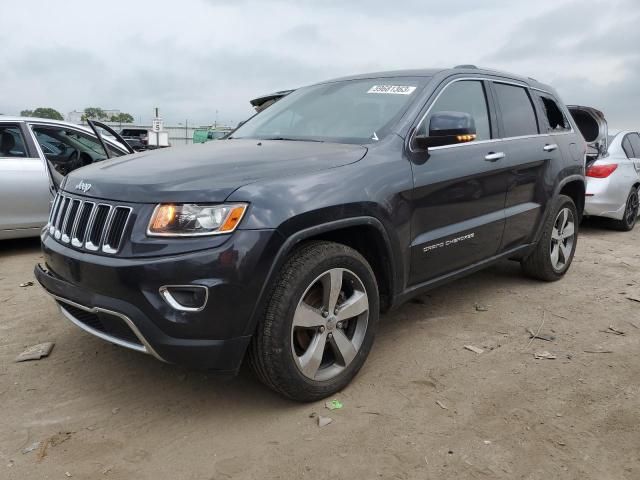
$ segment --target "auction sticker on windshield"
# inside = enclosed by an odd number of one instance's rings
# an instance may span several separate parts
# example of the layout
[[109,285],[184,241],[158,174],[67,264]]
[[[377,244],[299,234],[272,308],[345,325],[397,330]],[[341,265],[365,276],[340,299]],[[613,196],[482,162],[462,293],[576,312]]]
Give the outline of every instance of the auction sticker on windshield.
[[409,95],[417,88],[414,86],[391,85],[373,85],[366,93],[383,94]]

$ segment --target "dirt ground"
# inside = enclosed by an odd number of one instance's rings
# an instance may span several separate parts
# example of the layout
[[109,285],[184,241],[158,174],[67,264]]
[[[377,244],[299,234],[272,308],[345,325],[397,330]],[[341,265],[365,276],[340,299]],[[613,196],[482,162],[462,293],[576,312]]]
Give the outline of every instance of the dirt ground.
[[[110,479],[378,479],[640,479],[640,304],[626,297],[640,298],[640,227],[630,234],[610,231],[590,222],[582,231],[573,267],[563,281],[546,285],[522,277],[518,265],[510,261],[433,291],[383,317],[377,341],[362,371],[348,388],[336,396],[345,406],[329,413],[323,403],[297,404],[283,399],[260,385],[246,368],[234,380],[223,380],[163,363],[94,338],[67,322],[38,285],[20,288],[21,283],[33,280],[32,267],[41,258],[37,240],[0,242],[0,479]],[[50,357],[38,361],[13,363],[24,347],[46,341],[56,342]],[[537,330],[544,321],[539,333],[554,335],[554,341],[530,340],[526,328]],[[313,411],[333,418],[333,423],[319,429]],[[550,351],[556,359],[534,359],[534,352]],[[480,355],[462,348],[469,344],[485,349]],[[610,325],[626,334],[604,333]]]

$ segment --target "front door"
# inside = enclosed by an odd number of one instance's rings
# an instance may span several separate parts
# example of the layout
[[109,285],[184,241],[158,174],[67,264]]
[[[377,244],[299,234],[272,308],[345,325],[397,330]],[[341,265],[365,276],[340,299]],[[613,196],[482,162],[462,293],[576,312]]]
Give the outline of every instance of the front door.
[[0,123],[0,206],[0,230],[10,230],[33,229],[42,227],[47,221],[50,198],[46,169],[41,159],[36,156],[35,152],[29,153],[23,130],[20,123]]
[[492,103],[488,101],[485,82],[478,80],[455,80],[443,88],[417,128],[418,133],[427,132],[431,115],[437,112],[461,112],[470,114],[474,119],[477,134],[476,141],[430,148],[425,152],[410,152],[414,179],[412,223],[411,268],[409,283],[413,285],[425,282],[459,270],[496,255],[501,241],[505,222],[504,213],[507,172],[504,168],[504,155],[502,143],[497,137],[495,124],[492,120]]

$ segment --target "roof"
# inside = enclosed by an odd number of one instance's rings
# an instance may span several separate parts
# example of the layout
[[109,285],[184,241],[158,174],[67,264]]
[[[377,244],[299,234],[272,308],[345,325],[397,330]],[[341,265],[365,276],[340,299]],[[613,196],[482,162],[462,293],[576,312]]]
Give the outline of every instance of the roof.
[[532,78],[501,71],[480,68],[469,65],[460,65],[462,66],[450,68],[408,69],[366,73],[341,77],[321,82],[319,84],[350,80],[378,78],[405,77],[432,77],[438,75],[446,76],[458,74],[468,74],[494,76],[516,80],[538,89],[545,90],[553,90],[550,86],[543,84]]

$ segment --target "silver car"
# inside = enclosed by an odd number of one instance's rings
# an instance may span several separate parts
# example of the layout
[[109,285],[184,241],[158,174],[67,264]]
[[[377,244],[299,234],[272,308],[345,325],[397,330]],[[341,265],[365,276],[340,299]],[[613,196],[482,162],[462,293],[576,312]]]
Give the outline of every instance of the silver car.
[[50,204],[53,198],[53,194],[66,174],[79,167],[110,157],[119,156],[134,152],[122,139],[118,141],[99,134],[98,126],[118,138],[110,128],[97,122],[89,128],[65,122],[43,119],[0,116],[0,206],[0,239],[38,236],[41,229],[47,221]]
[[587,180],[585,210],[585,215],[590,215],[611,218],[613,227],[623,231],[629,231],[633,229],[638,217],[639,210],[640,166],[640,137],[637,131],[622,131],[609,136],[607,154],[588,164],[586,172]]

